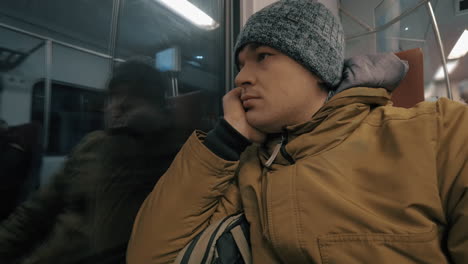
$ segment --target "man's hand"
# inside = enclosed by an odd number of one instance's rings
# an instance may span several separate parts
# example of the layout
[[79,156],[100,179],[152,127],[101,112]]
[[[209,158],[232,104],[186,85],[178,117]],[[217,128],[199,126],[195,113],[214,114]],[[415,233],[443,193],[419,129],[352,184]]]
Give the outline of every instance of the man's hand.
[[266,137],[266,134],[258,130],[250,125],[247,121],[246,117],[246,113],[243,107],[242,103],[240,99],[242,88],[238,87],[229,92],[223,97],[223,101],[224,119],[234,128],[241,134],[245,137],[252,142],[259,143],[263,143]]

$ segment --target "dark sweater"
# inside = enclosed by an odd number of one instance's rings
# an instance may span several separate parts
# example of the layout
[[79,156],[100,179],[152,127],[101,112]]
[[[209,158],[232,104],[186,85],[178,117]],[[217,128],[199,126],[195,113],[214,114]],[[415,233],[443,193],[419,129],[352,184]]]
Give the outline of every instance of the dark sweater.
[[226,160],[232,161],[239,160],[241,153],[252,143],[242,135],[236,130],[224,119],[220,119],[215,128],[208,133],[203,143],[214,153],[220,157]]

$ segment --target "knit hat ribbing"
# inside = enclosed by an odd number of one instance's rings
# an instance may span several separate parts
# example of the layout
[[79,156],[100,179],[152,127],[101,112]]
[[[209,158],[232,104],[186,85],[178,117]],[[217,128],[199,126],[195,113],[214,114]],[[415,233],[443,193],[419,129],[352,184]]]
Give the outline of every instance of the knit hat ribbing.
[[251,16],[248,20],[245,26],[239,35],[235,47],[235,55],[236,61],[240,51],[246,44],[253,43],[257,43],[274,48],[285,54],[299,63],[322,79],[328,86],[334,87],[340,83],[344,61],[344,34],[340,21],[322,4],[314,0],[281,0],[266,7]]

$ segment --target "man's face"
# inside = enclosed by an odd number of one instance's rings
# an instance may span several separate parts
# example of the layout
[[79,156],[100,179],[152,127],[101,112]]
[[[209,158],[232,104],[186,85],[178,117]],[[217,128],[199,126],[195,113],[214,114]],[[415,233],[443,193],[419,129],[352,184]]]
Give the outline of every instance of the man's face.
[[122,128],[124,127],[129,128],[138,132],[142,132],[156,130],[165,126],[167,121],[162,111],[147,99],[140,96],[136,96],[121,94],[114,95],[109,98],[109,103],[106,112],[106,124],[108,128]]
[[301,65],[289,57],[278,51],[268,46],[261,46],[254,44],[249,44],[240,51],[238,58],[240,71],[235,80],[236,87],[243,87],[241,99],[243,106],[246,111],[247,122],[254,127],[265,133],[275,133],[280,132],[284,127],[305,122],[311,118],[325,102],[328,93],[319,87],[319,83],[320,79],[306,69]]

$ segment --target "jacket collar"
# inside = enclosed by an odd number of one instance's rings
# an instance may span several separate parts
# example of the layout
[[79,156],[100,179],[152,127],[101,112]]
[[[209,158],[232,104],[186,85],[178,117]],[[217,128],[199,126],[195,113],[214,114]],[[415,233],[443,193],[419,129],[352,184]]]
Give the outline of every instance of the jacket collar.
[[[282,136],[287,138],[284,146],[284,150],[294,161],[310,155],[315,155],[332,148],[336,146],[349,136],[361,123],[367,116],[371,110],[371,106],[383,106],[391,103],[390,101],[391,95],[383,88],[376,88],[356,87],[344,91],[335,95],[319,109],[309,121],[292,126],[286,127]],[[260,148],[259,156],[263,164],[269,159],[274,149],[281,140],[281,135],[272,135],[266,143]],[[283,165],[292,164],[284,154],[280,152],[275,159],[274,163]]]

